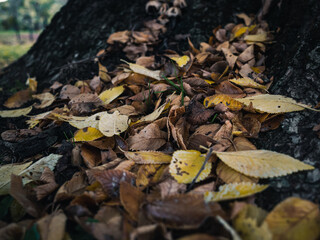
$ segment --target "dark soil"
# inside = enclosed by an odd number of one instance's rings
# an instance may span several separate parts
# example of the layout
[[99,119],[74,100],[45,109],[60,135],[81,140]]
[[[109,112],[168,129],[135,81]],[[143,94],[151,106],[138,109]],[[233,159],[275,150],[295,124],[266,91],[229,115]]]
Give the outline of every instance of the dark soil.
[[[94,1],[78,0],[70,0],[66,6],[55,16],[51,24],[40,36],[33,48],[23,57],[5,69],[0,77],[0,86],[8,90],[22,86],[28,73],[32,76],[36,76],[40,86],[40,90],[57,80],[65,84],[71,78],[88,79],[97,73],[97,68],[93,61],[96,53],[106,46],[106,40],[110,33],[122,30],[139,28],[146,19],[151,18],[145,12],[144,6],[146,1],[133,1],[121,0],[113,1],[98,0]],[[320,8],[320,1],[310,0],[303,1],[293,0],[282,0],[281,8],[277,7],[279,2],[275,0],[269,13],[266,17],[272,28],[276,33],[276,42],[267,49],[267,63],[268,75],[276,78],[270,92],[287,96],[308,104],[314,105],[319,102],[320,90],[317,86],[319,81],[320,55],[319,33],[320,19],[318,15]],[[279,129],[261,135],[255,142],[259,149],[267,149],[288,154],[316,167],[316,170],[306,173],[299,173],[291,176],[271,180],[271,188],[258,196],[258,202],[260,206],[269,209],[277,203],[289,196],[299,196],[317,202],[320,198],[320,165],[318,159],[320,155],[320,140],[312,130],[313,125],[319,124],[320,114],[309,111],[288,114]],[[203,41],[207,41],[214,27],[237,21],[235,14],[242,12],[256,14],[259,10],[261,2],[257,1],[226,1],[220,0],[214,1],[194,0],[188,1],[188,7],[184,9],[181,17],[170,22],[169,30],[163,37],[162,42],[156,52],[169,48],[181,51],[187,49],[186,39],[179,42],[173,41],[175,34],[190,34],[192,42],[196,45]],[[124,55],[120,52],[113,52],[107,59],[105,63],[108,69],[112,69]],[[1,97],[1,102],[10,95],[10,91],[6,91]]]

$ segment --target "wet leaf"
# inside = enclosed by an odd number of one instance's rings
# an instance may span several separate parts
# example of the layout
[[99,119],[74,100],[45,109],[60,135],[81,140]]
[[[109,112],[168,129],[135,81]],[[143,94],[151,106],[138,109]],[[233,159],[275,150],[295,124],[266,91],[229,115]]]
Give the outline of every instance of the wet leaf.
[[31,112],[32,108],[32,106],[31,106],[24,108],[20,109],[10,110],[6,110],[0,111],[0,117],[5,118],[13,118],[17,117],[24,116]]
[[216,155],[226,164],[230,167],[239,172],[248,176],[259,178],[268,178],[287,175],[297,171],[306,170],[310,170],[314,169],[314,167],[304,163],[287,155],[279,153],[266,150],[253,150],[249,151],[225,152],[215,152]]
[[99,129],[101,133],[108,137],[114,136],[115,135],[119,135],[123,132],[126,131],[130,123],[130,119],[126,115],[122,115],[117,111],[116,111],[112,114],[108,114],[106,111],[101,117],[99,123]]
[[295,197],[291,197],[278,204],[268,215],[265,220],[269,228],[273,235],[273,239],[279,240],[283,240],[314,239],[318,239],[320,235],[320,217],[319,206],[309,201],[301,199]]
[[[172,158],[169,168],[169,171],[174,178],[178,183],[191,183],[194,179],[200,170],[205,160],[205,155],[201,155],[199,151],[192,150],[182,151],[184,150],[174,151]],[[204,169],[199,176],[194,182],[198,182],[204,180],[210,173],[212,166],[212,162],[207,162]]]
[[217,201],[221,201],[235,199],[246,197],[255,194],[264,190],[269,186],[267,185],[261,185],[253,183],[246,182],[243,182],[239,183],[235,183],[223,185],[219,187],[219,191],[217,192],[213,192],[209,191],[204,194],[205,200],[206,202]]

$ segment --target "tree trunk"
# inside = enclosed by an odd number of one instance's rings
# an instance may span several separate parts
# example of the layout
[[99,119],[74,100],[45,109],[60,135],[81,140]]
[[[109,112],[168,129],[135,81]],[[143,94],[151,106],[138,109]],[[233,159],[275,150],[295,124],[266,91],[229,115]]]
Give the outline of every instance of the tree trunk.
[[[97,73],[97,66],[93,63],[93,59],[98,51],[106,47],[106,39],[110,33],[122,30],[139,29],[143,22],[150,17],[145,12],[146,1],[110,0],[97,0],[93,1],[81,0],[70,0],[53,19],[51,23],[42,33],[35,44],[27,54],[5,69],[0,76],[0,87],[8,90],[17,84],[25,81],[28,74],[37,78],[41,89],[56,81],[64,83],[73,77],[81,79],[88,79]],[[269,76],[275,76],[275,83],[271,89],[271,93],[284,95],[314,106],[319,101],[320,91],[318,86],[319,80],[320,56],[320,31],[319,1],[315,0],[273,0],[269,13],[266,17],[274,31],[281,28],[276,37],[276,41],[267,51],[267,66]],[[312,172],[297,174],[272,181],[272,187],[258,199],[266,209],[288,196],[297,195],[315,201],[319,201],[320,193],[320,174],[319,170],[320,140],[312,130],[313,125],[319,124],[319,113],[306,111],[297,113],[288,114],[281,127],[274,131],[262,134],[256,142],[258,148],[268,149],[288,154],[313,165],[318,169]],[[255,0],[248,1],[240,0],[227,1],[219,0],[213,1],[196,0],[187,2],[188,6],[182,13],[182,17],[172,21],[157,50],[162,50],[169,48],[181,51],[188,49],[185,39],[176,45],[171,45],[171,40],[177,34],[190,34],[192,42],[197,44],[203,41],[207,41],[214,27],[236,21],[235,14],[241,12],[257,14],[262,4]],[[109,70],[119,63],[120,58],[126,58],[119,52],[115,52],[106,59],[106,65]],[[2,101],[10,94],[9,91],[3,94]]]

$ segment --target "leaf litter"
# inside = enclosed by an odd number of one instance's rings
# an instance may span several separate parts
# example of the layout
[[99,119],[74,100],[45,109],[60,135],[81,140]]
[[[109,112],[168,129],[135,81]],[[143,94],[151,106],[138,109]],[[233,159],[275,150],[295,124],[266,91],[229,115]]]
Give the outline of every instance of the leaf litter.
[[[268,91],[273,79],[265,75],[264,55],[268,44],[274,40],[267,23],[242,13],[237,15],[241,23],[213,29],[213,34],[207,43],[202,41],[198,50],[188,38],[189,49],[181,54],[172,50],[149,57],[146,53],[159,43],[162,34],[166,32],[166,24],[174,17],[181,15],[187,5],[184,0],[175,0],[172,5],[166,2],[152,0],[147,3],[146,11],[156,11],[160,17],[145,22],[145,28],[115,32],[107,40],[109,47],[97,53],[98,75],[89,80],[69,82],[65,85],[58,82],[42,93],[37,93],[37,80],[28,77],[26,89],[16,93],[3,104],[10,109],[0,111],[0,118],[18,118],[26,115],[30,118],[26,122],[33,131],[24,129],[19,132],[7,131],[1,134],[3,141],[22,142],[28,137],[36,137],[46,129],[65,124],[72,126],[71,136],[64,142],[60,142],[50,148],[50,153],[37,152],[32,158],[19,159],[19,163],[7,164],[0,167],[0,195],[11,195],[20,207],[18,224],[25,226],[24,220],[29,222],[26,232],[34,231],[44,239],[69,239],[68,226],[69,222],[78,224],[96,239],[112,238],[117,239],[137,238],[154,239],[156,235],[165,239],[172,239],[178,236],[185,239],[317,239],[320,235],[319,229],[320,219],[319,206],[306,200],[292,197],[280,203],[269,213],[254,205],[255,194],[262,194],[268,186],[267,182],[259,183],[260,179],[283,176],[304,170],[313,170],[314,167],[284,154],[258,149],[248,139],[259,137],[259,132],[276,129],[280,126],[284,113],[305,110],[317,110],[286,96],[272,95]],[[111,72],[103,64],[103,56],[117,47],[122,49],[128,59]],[[18,225],[14,226],[10,222],[14,218],[11,210],[2,220],[4,233],[16,227],[22,237],[25,231]],[[60,169],[74,168],[73,174],[61,181],[57,176]],[[212,234],[198,232],[208,223],[216,229]],[[67,142],[71,147],[68,154],[62,155],[57,152]],[[37,100],[41,102],[33,105],[25,108],[25,104]]]

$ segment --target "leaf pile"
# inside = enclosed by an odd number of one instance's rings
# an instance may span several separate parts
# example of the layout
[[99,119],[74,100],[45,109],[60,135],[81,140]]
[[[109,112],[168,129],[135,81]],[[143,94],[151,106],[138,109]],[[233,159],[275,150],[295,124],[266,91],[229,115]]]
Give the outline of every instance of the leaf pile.
[[[309,106],[295,102],[292,98],[268,94],[268,90],[273,80],[265,75],[264,56],[267,44],[273,41],[266,22],[258,22],[244,14],[237,14],[244,23],[236,24],[232,23],[213,29],[213,33],[208,42],[201,42],[198,50],[188,38],[190,49],[182,53],[168,50],[156,56],[147,54],[158,44],[160,37],[166,30],[166,23],[173,17],[181,15],[181,9],[186,6],[185,0],[175,0],[172,5],[156,1],[149,1],[145,10],[159,12],[160,18],[145,22],[145,29],[112,33],[107,40],[109,46],[97,54],[98,75],[89,80],[78,80],[64,85],[58,82],[42,93],[36,94],[37,82],[30,78],[28,88],[13,95],[4,105],[8,108],[20,107],[34,99],[38,102],[25,108],[0,111],[1,118],[28,116],[29,131],[36,135],[50,128],[66,123],[75,128],[67,142],[53,144],[47,157],[41,152],[29,159],[21,159],[22,163],[2,165],[0,169],[0,195],[6,195],[1,202],[1,236],[21,238],[36,235],[42,239],[69,239],[73,233],[66,229],[75,223],[96,239],[153,239],[157,237],[165,239],[221,239],[302,239],[317,239],[320,235],[319,229],[320,217],[318,205],[298,198],[289,198],[280,203],[269,213],[253,205],[254,195],[266,189],[268,185],[259,183],[259,179],[282,176],[315,168],[289,156],[265,150],[258,150],[248,139],[258,137],[259,132],[276,129],[283,119],[283,113],[308,109],[314,110]],[[116,48],[121,48],[128,59],[111,72],[103,64],[103,59]],[[57,171],[54,166],[72,166],[76,171],[72,177],[61,183],[56,182]],[[23,138],[22,131],[7,130],[1,134],[4,141],[19,142]],[[56,154],[61,147],[72,144],[72,150],[65,156]],[[205,225],[209,223],[212,229],[199,233]],[[37,109],[37,115],[33,114],[32,107]],[[194,234],[186,230],[194,229]]]

